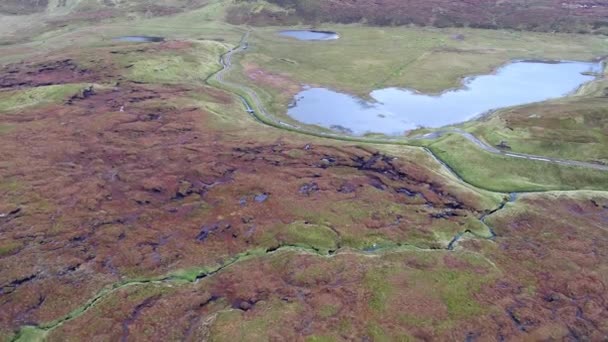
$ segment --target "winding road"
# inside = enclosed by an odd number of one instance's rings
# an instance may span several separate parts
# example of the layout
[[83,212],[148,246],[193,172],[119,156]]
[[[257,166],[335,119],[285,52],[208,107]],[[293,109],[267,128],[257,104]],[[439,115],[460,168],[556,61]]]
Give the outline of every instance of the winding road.
[[[230,69],[232,65],[232,57],[237,53],[246,51],[250,46],[248,42],[250,31],[247,31],[243,36],[238,46],[221,56],[220,61],[222,69],[215,74],[211,76],[221,86],[235,93],[242,101],[247,112],[259,122],[278,128],[314,136],[348,141],[381,144],[408,145],[407,140],[397,140],[388,138],[384,139],[370,139],[358,137],[346,136],[338,134],[319,132],[315,132],[277,120],[267,113],[263,105],[256,92],[249,87],[224,80],[224,76]],[[561,165],[585,168],[603,171],[608,171],[608,165],[581,161],[563,159],[529,154],[501,150],[484,142],[470,133],[460,129],[445,129],[410,138],[409,141],[422,140],[430,140],[437,139],[447,134],[457,134],[463,137],[484,151],[497,155]]]

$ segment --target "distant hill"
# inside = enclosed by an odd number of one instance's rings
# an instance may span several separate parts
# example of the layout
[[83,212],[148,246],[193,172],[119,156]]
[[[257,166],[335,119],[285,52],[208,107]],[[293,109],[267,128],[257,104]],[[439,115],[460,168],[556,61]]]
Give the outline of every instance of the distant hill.
[[160,16],[173,14],[201,7],[208,3],[208,0],[160,0],[156,1],[146,0],[0,0],[0,14],[11,15],[24,15],[45,12],[52,15],[70,15],[86,13],[91,17],[96,13],[103,13],[102,17],[113,16],[123,16],[130,13],[140,13],[145,15]]
[[608,2],[603,0],[464,0],[457,1],[449,0],[266,0],[271,5],[280,6],[281,10],[273,10],[272,6],[260,9],[261,2],[257,0],[237,0],[237,4],[228,13],[228,21],[237,24],[246,23],[256,25],[306,23],[312,24],[325,22],[346,23],[364,22],[374,25],[404,25],[413,24],[423,26],[450,27],[459,27],[463,26],[494,29],[504,28],[535,31],[549,31],[608,34]]
[[18,15],[25,14],[30,14],[45,11],[48,5],[48,0],[2,0],[0,3],[0,14]]

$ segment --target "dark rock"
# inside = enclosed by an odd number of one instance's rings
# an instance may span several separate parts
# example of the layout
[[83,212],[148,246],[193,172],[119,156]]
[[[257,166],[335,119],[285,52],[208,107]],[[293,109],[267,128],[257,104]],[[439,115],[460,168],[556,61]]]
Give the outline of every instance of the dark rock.
[[506,141],[502,140],[504,141],[502,141],[498,144],[495,146],[500,149],[510,150],[511,148]]
[[354,185],[350,183],[346,182],[342,184],[338,190],[338,192],[343,193],[350,193],[355,192],[356,188],[355,185]]
[[307,183],[302,185],[299,189],[299,193],[302,194],[309,196],[312,193],[316,192],[320,190],[317,183],[311,182],[313,183]]
[[418,194],[416,192],[408,190],[407,188],[398,188],[394,190],[398,193],[403,194],[404,194],[409,197],[414,197]]
[[254,200],[258,203],[262,203],[266,201],[268,199],[269,195],[268,193],[260,193],[262,194],[257,194],[254,198]]
[[220,228],[218,223],[211,225],[202,227],[200,233],[196,236],[196,240],[200,242],[204,241],[208,238],[210,234]]

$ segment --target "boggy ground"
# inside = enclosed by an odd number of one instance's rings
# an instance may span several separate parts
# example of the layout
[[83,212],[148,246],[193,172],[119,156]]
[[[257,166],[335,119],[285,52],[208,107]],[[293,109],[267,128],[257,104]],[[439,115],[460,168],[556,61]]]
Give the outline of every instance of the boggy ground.
[[[218,272],[194,282],[163,281],[122,286],[84,310],[82,314],[53,327],[45,336],[51,341],[102,339],[203,340],[221,341],[242,340],[285,340],[327,341],[360,339],[373,341],[394,340],[603,340],[608,335],[606,297],[606,246],[605,226],[608,221],[608,196],[596,193],[554,193],[542,195],[524,195],[487,218],[498,234],[496,241],[466,240],[455,252],[406,250],[369,254],[342,249],[332,256],[317,255],[311,250],[284,249],[259,255],[227,266]],[[30,336],[44,332],[30,331]]]
[[[89,55],[66,58],[64,54],[42,60],[5,66],[1,75],[3,107],[0,117],[2,156],[0,194],[0,289],[0,329],[6,338],[23,325],[46,325],[81,307],[106,285],[170,275],[190,279],[207,268],[222,265],[239,253],[274,250],[286,246],[300,246],[324,255],[348,246],[360,251],[409,245],[428,250],[446,249],[453,236],[468,230],[480,238],[490,238],[490,230],[478,219],[498,205],[501,198],[454,183],[452,179],[429,166],[406,158],[395,158],[370,147],[329,145],[327,141],[277,135],[253,139],[249,133],[216,128],[221,117],[211,108],[238,109],[238,115],[244,115],[235,99],[225,93],[196,84],[142,83],[129,60],[119,56],[135,53],[144,59],[170,49],[176,54],[190,45],[167,42],[148,49],[129,45],[118,48],[100,48]],[[46,101],[26,101],[31,94],[37,94]],[[258,125],[261,133],[271,131]]]
[[219,68],[218,57],[230,47],[220,42],[190,40],[141,45],[103,43],[79,51],[67,50],[3,67],[0,73],[0,254],[0,340],[118,340],[374,340],[602,340],[608,337],[606,296],[608,197],[604,192],[549,193],[518,195],[510,202],[504,194],[481,191],[459,181],[422,149],[337,142],[286,132],[256,124],[232,95],[203,85],[202,81]]

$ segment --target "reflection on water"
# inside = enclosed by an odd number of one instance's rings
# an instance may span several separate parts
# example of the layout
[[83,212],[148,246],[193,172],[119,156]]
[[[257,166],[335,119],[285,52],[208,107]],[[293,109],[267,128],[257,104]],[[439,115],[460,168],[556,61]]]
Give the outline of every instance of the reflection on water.
[[289,115],[300,122],[317,125],[350,134],[361,135],[368,133],[381,133],[389,135],[399,135],[406,131],[420,127],[439,127],[469,120],[490,110],[541,101],[564,96],[575,90],[581,85],[594,79],[595,76],[583,73],[601,71],[601,63],[574,62],[548,63],[529,61],[516,61],[501,68],[494,74],[472,77],[465,79],[463,88],[450,90],[438,95],[422,94],[408,89],[390,88],[376,90],[371,93],[372,101],[366,101],[357,97],[323,88],[308,88],[296,95],[288,111]]
[[288,37],[295,38],[299,40],[334,40],[339,38],[339,35],[335,32],[327,31],[305,30],[285,30],[279,32],[280,35]]

